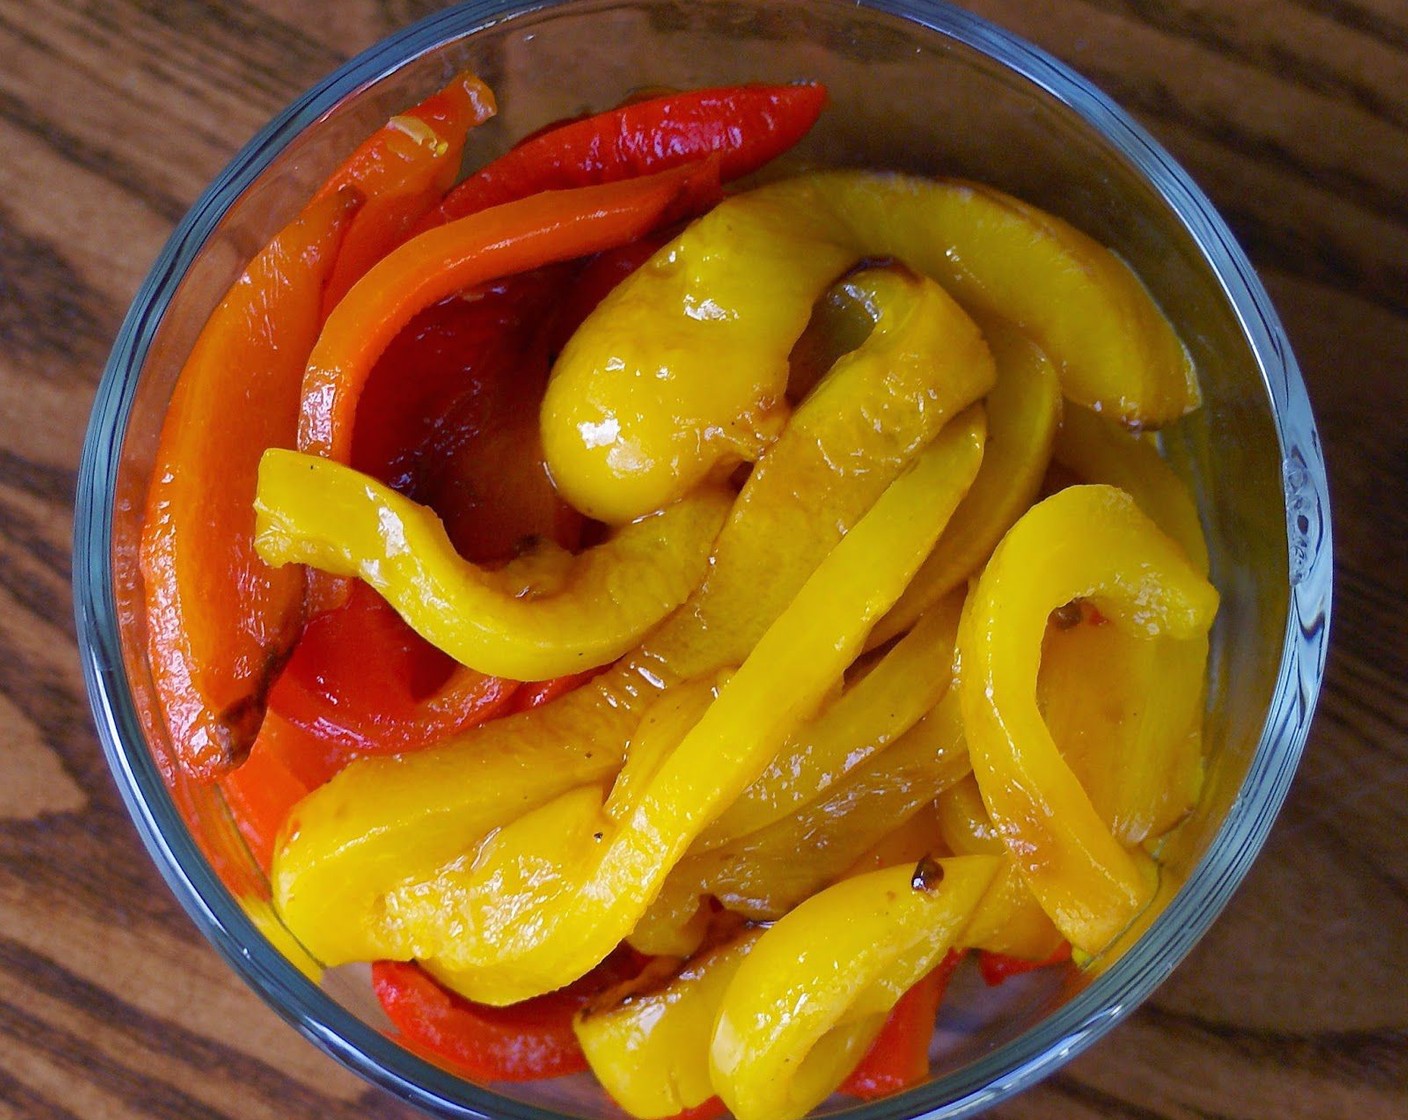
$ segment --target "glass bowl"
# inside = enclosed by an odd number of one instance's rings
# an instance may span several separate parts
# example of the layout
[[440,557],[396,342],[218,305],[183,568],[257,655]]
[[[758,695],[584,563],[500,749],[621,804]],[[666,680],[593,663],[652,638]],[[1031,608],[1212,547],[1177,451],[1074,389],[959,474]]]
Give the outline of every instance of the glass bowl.
[[1223,602],[1212,637],[1206,797],[1168,849],[1161,906],[1092,968],[1005,985],[993,995],[960,985],[949,998],[960,1013],[941,1018],[927,1083],[853,1112],[863,1117],[966,1116],[1050,1073],[1113,1026],[1171,972],[1227,902],[1265,839],[1297,765],[1323,672],[1330,607],[1331,550],[1324,462],[1302,382],[1282,328],[1251,266],[1207,200],[1161,147],[1094,87],[1037,49],[968,13],[939,2],[695,0],[478,0],[431,17],[360,55],[282,112],[239,154],[182,221],[147,278],[122,328],[99,389],[81,462],[76,515],[75,592],[79,641],[95,720],[115,779],[146,846],[175,894],[210,941],[271,1006],[327,1052],[389,1091],[439,1116],[539,1117],[620,1115],[587,1077],[489,1089],[458,1079],[389,1039],[362,970],[336,970],[317,986],[300,969],[300,952],[268,908],[268,889],[215,792],[170,773],[163,730],[153,722],[135,546],[159,428],[176,375],[204,319],[245,263],[367,133],[468,66],[497,92],[502,115],[472,133],[466,159],[478,164],[544,122],[611,105],[639,87],[817,79],[827,84],[832,102],[816,129],[788,159],[791,165],[860,165],[966,176],[996,185],[1069,219],[1129,260],[1178,328],[1200,368],[1206,407],[1161,435],[1166,453],[1195,489]]

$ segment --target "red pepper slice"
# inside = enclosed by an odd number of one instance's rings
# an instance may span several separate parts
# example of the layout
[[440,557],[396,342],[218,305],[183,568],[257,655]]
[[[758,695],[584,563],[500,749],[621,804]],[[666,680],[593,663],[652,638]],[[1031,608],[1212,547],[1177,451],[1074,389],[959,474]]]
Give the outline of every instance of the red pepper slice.
[[398,753],[424,748],[502,713],[518,687],[518,683],[484,675],[458,665],[414,632],[382,598],[364,584],[353,582],[346,602],[309,620],[290,661],[270,692],[270,709],[316,741],[318,754],[335,770],[357,756]]
[[980,974],[988,986],[996,986],[1015,976],[1044,968],[1066,963],[1071,960],[1071,945],[1063,941],[1047,958],[1034,960],[992,951],[983,950],[978,953],[978,965]]
[[333,310],[310,357],[304,378],[299,431],[299,450],[349,462],[357,405],[373,366],[400,330],[419,312],[458,291],[553,262],[570,260],[635,240],[658,225],[698,208],[702,199],[718,197],[718,166],[708,162],[621,183],[537,194],[428,231],[403,244],[375,265]]
[[324,313],[329,312],[357,280],[377,261],[402,241],[451,186],[459,172],[467,133],[497,111],[492,91],[474,75],[463,71],[441,90],[393,117],[355,151],[321,188],[317,198],[351,184],[359,189],[368,201],[350,227],[324,294]]
[[[304,367],[319,330],[323,288],[360,199],[349,189],[313,201],[255,257],[207,321],[177,381],[158,444],[140,546],[152,675],[178,764],[191,776],[207,780],[227,771],[246,755],[262,719],[264,694],[297,635],[304,583],[298,568],[271,569],[255,554],[253,501],[259,458],[265,448],[293,446]],[[242,401],[258,401],[258,407],[231,407]]]
[[817,83],[775,86],[757,85],[695,90],[630,103],[615,109],[554,127],[529,138],[458,185],[426,219],[422,226],[458,219],[491,206],[539,192],[621,180],[685,165],[716,152],[721,159],[720,177],[726,181],[754,171],[794,145],[813,126],[826,101],[826,89]]
[[962,952],[950,951],[934,969],[905,993],[895,1005],[881,1031],[861,1061],[841,1086],[840,1091],[867,1101],[890,1095],[922,1082],[929,1074],[928,1053],[937,1014],[949,981],[962,958]]
[[618,951],[587,975],[563,989],[514,1005],[502,1007],[479,1006],[444,988],[415,963],[377,961],[372,964],[372,986],[385,1012],[401,1033],[402,1043],[478,1081],[528,1081],[585,1071],[588,1067],[571,1025],[575,1013],[598,993],[639,973],[642,959],[627,951]]

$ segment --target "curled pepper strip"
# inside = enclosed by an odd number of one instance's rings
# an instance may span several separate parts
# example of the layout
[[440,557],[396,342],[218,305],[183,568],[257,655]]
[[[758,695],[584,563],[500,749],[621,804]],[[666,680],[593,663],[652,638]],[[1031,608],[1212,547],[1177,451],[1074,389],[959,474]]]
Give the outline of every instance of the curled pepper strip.
[[559,552],[521,557],[492,572],[460,558],[437,515],[358,471],[318,457],[271,448],[261,462],[257,503],[256,549],[271,567],[300,562],[341,576],[358,576],[383,595],[418,633],[464,665],[486,674],[517,680],[538,680],[599,666],[621,655],[688,596],[704,575],[712,542],[733,501],[729,492],[708,488],[617,532],[609,541],[575,556]]
[[956,597],[931,611],[862,678],[805,725],[752,785],[701,835],[693,850],[700,853],[723,845],[787,817],[826,792],[844,776],[905,735],[948,691],[954,643],[962,601]]
[[613,110],[549,128],[524,141],[456,186],[428,220],[438,222],[455,220],[488,207],[545,190],[557,190],[654,173],[717,153],[724,181],[752,172],[795,144],[814,124],[826,101],[826,89],[814,83],[778,86],[759,85],[693,90],[630,103]]
[[[698,220],[611,293],[562,352],[544,401],[543,434],[547,461],[568,500],[592,516],[618,523],[657,507],[727,463],[752,458],[776,428],[789,371],[787,358],[821,292],[844,270],[865,258],[893,258],[938,281],[967,309],[1008,319],[1028,334],[1057,367],[1064,394],[1076,401],[1147,425],[1177,418],[1198,403],[1197,381],[1186,350],[1134,274],[1114,255],[1064,223],[994,191],[967,184],[861,172],[835,172],[799,176],[731,197]],[[642,306],[676,309],[662,331],[632,329]]]
[[847,879],[808,899],[772,926],[755,945],[730,983],[718,1013],[710,1054],[713,1086],[739,1120],[794,1120],[822,1101],[843,1082],[882,1026],[887,1013],[908,989],[941,961],[957,940],[1000,865],[996,857],[969,856],[921,862],[918,868],[889,868]]
[[1192,810],[1199,798],[1203,775],[1202,736],[1204,687],[1208,648],[1207,636],[1178,640],[1162,636],[1151,639],[1129,634],[1117,626],[1087,620],[1067,629],[1053,628],[1046,638],[1037,691],[1051,735],[1104,821],[1121,842],[1131,846],[1162,835]]
[[1217,607],[1217,594],[1174,543],[1142,514],[1128,495],[1110,486],[1077,486],[1063,490],[1030,509],[1000,543],[973,592],[959,630],[960,698],[974,771],[990,816],[1035,896],[1074,948],[1097,954],[1148,904],[1157,886],[1151,865],[1122,846],[1099,816],[1068,764],[1063,761],[1036,704],[1036,683],[1043,636],[1050,613],[1075,598],[1090,599],[1103,616],[1134,634],[1196,640],[1207,632]]
[[387,903],[407,928],[415,930],[414,955],[436,959],[437,975],[470,998],[489,1003],[509,1003],[557,988],[587,971],[629,934],[667,874],[702,828],[751,781],[850,663],[874,620],[894,601],[940,531],[977,470],[983,435],[981,412],[975,409],[947,428],[830,553],[674,751],[658,763],[630,802],[605,813],[599,788],[582,787],[508,825],[485,841],[471,867],[456,860],[431,881],[393,892]]
[[533,712],[494,721],[444,746],[406,758],[357,761],[298,806],[274,865],[272,882],[281,918],[325,964],[407,955],[404,930],[385,913],[384,897],[402,883],[430,878],[442,864],[472,849],[489,831],[579,784],[603,781],[618,769],[632,728],[660,689],[740,663],[826,555],[953,414],[986,392],[994,375],[990,356],[973,322],[935,285],[878,273],[872,288],[876,318],[894,314],[897,328],[867,340],[796,407],[784,431],[753,468],[719,537],[704,585],[637,650],[581,688]]
[[377,358],[416,313],[466,287],[553,262],[572,259],[636,239],[695,198],[717,190],[717,166],[705,163],[619,183],[534,195],[422,233],[385,256],[359,280],[333,310],[309,356],[303,382],[298,434],[298,449],[345,462],[349,460],[357,401]]
[[[258,730],[266,691],[296,638],[301,617],[303,578],[299,571],[272,572],[254,552],[252,509],[259,452],[269,446],[292,446],[296,434],[300,373],[319,331],[322,293],[347,229],[362,201],[354,191],[339,191],[312,202],[254,258],[209,318],[180,374],[161,430],[138,554],[146,593],[149,660],[177,763],[190,775],[208,779],[226,772],[246,756]],[[258,399],[258,407],[230,408],[230,400]]]

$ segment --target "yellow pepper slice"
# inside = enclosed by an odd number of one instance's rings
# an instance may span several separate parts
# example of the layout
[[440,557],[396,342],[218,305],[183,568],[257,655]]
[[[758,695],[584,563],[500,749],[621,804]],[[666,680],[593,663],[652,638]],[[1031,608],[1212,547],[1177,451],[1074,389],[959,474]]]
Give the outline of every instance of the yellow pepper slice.
[[669,1117],[699,1105],[714,1095],[708,1057],[718,1007],[740,965],[762,934],[762,930],[750,930],[735,939],[691,958],[667,984],[648,991],[625,990],[617,1002],[611,992],[576,1016],[573,1028],[594,1075],[618,1105],[641,1120]]
[[[1208,649],[1206,638],[1141,642],[1112,627],[1095,630],[1086,625],[1049,634],[1042,669],[1044,709],[1054,736],[1113,832],[1129,845],[1163,835],[1195,805],[1200,794],[1203,770],[1201,725]],[[1143,512],[1180,545],[1199,573],[1208,573],[1208,552],[1196,504],[1187,488],[1149,438],[1086,409],[1067,408],[1053,448],[1053,458],[1085,482],[1110,484],[1129,492]]]
[[[1118,258],[1062,221],[985,187],[867,172],[843,171],[798,176],[726,199],[615,289],[585,323],[557,361],[542,412],[544,450],[553,475],[569,500],[597,518],[621,523],[663,505],[729,464],[754,458],[782,422],[790,348],[804,329],[816,297],[845,269],[861,259],[891,257],[943,284],[967,309],[1006,318],[1028,333],[1057,366],[1065,394],[1080,403],[1147,425],[1175,419],[1199,403],[1197,382],[1188,354],[1137,278]],[[662,306],[672,311],[662,322],[654,312]]]
[[1038,696],[1050,734],[1105,822],[1120,842],[1131,846],[1162,835],[1187,815],[1198,802],[1203,776],[1202,733],[1204,686],[1208,648],[1206,635],[1180,640],[1165,637],[1139,638],[1111,625],[1095,624],[1088,620],[1067,628],[1052,627],[1046,637],[1038,683]]
[[903,822],[884,835],[857,858],[841,877],[847,878],[877,870],[898,866],[914,867],[919,860],[927,856],[954,854],[945,851],[935,839],[940,835],[937,814],[937,801],[930,801]]
[[1052,458],[1085,482],[1113,485],[1131,494],[1141,510],[1181,546],[1196,569],[1205,576],[1209,569],[1207,547],[1196,504],[1187,488],[1147,435],[1138,434],[1111,420],[1082,408],[1066,408],[1052,448]]
[[792,1120],[805,1114],[840,1085],[895,1002],[954,945],[1001,864],[996,857],[969,856],[922,862],[919,868],[890,868],[844,880],[802,903],[765,932],[740,966],[722,1001],[710,1050],[714,1088],[739,1120]]
[[985,399],[989,423],[989,449],[974,484],[932,553],[895,606],[872,632],[871,645],[877,645],[913,626],[920,614],[976,573],[1006,531],[1037,496],[1048,465],[1063,411],[1060,384],[1056,369],[1039,348],[1001,319],[986,319],[981,324],[997,365],[997,383]]
[[[957,703],[940,704],[938,718],[921,721],[818,798],[789,815],[710,851],[692,852],[678,863],[667,878],[658,901],[682,913],[685,900],[711,895],[728,909],[755,920],[776,920],[804,899],[842,877],[867,850],[934,800],[943,790],[969,773],[969,763],[957,719]],[[936,833],[926,850],[932,850],[938,838]]]
[[1010,530],[983,571],[959,629],[960,698],[974,772],[993,821],[1034,894],[1073,947],[1096,954],[1148,903],[1156,886],[1152,866],[1123,847],[1105,825],[1054,744],[1036,703],[1036,683],[1043,636],[1050,613],[1076,598],[1090,599],[1106,618],[1135,634],[1193,639],[1207,632],[1217,607],[1217,593],[1189,563],[1182,550],[1139,511],[1132,498],[1113,487],[1071,486],[1033,507]]
[[937,800],[938,830],[949,850],[956,855],[995,855],[1002,859],[1002,866],[962,935],[960,947],[991,951],[1032,960],[1045,960],[1064,940],[1030,890],[989,817],[975,777],[971,773],[941,793]]
[[853,659],[874,620],[897,598],[970,483],[980,461],[983,436],[981,409],[974,409],[945,430],[828,555],[675,750],[651,769],[630,805],[617,805],[615,817],[605,812],[599,788],[583,786],[507,825],[485,842],[471,866],[455,860],[429,882],[393,892],[388,900],[415,956],[436,959],[437,976],[476,1001],[502,1005],[556,989],[588,971],[630,933],[665,877],[703,827],[752,780]]
[[621,528],[607,541],[574,557],[549,544],[552,554],[522,556],[493,571],[461,558],[437,514],[357,470],[323,458],[275,448],[264,452],[256,497],[256,550],[269,566],[303,563],[340,576],[358,576],[380,593],[421,636],[472,670],[516,680],[541,680],[594,668],[622,655],[682,602],[704,578],[712,544],[734,500],[729,491],[706,487],[664,510]]
[[698,838],[694,851],[717,848],[792,815],[912,728],[948,691],[961,599],[955,597],[932,610],[864,676],[804,726],[789,744],[772,760],[759,778]]
[[280,915],[304,945],[326,965],[402,955],[400,935],[382,900],[400,884],[425,880],[444,863],[471,850],[490,830],[580,784],[605,780],[619,767],[632,728],[651,699],[680,679],[703,676],[741,662],[827,553],[955,412],[987,392],[995,376],[989,351],[968,317],[933,284],[882,272],[854,277],[880,318],[894,322],[832,370],[793,413],[784,431],[752,470],[718,538],[705,582],[641,647],[587,685],[540,709],[491,722],[444,746],[401,757],[356,761],[297,806],[274,860],[272,883]]

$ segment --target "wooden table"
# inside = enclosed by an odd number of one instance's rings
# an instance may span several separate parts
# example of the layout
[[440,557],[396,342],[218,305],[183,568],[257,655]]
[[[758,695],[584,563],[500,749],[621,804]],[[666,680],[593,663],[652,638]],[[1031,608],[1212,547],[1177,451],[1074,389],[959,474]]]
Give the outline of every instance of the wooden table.
[[[1290,800],[1246,885],[1188,962],[1124,1025],[1057,1075],[991,1114],[997,1118],[1262,1119],[1408,1117],[1408,639],[1400,622],[1408,592],[1408,15],[1402,0],[972,0],[969,6],[1029,37],[1086,73],[1135,113],[1181,159],[1234,225],[1278,304],[1303,365],[1332,468],[1338,578],[1333,651],[1315,728]],[[82,433],[99,372],[126,306],[175,221],[245,139],[285,102],[355,51],[437,6],[427,0],[302,4],[286,0],[154,4],[135,0],[0,0],[0,944],[0,1117],[284,1120],[412,1114],[309,1047],[260,1003],[200,939],[149,863],[120,805],[89,720],[77,660],[69,592],[71,503]]]

